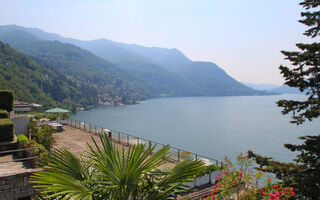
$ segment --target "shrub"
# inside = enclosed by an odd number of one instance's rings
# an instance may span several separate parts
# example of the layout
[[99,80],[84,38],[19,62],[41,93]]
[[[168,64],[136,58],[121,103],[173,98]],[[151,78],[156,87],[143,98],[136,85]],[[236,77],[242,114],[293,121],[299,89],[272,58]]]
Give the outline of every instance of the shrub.
[[209,166],[204,167],[203,171],[201,171],[201,173],[196,177],[198,177],[202,176],[206,174],[210,174],[215,171],[221,170],[222,168],[223,167],[213,164],[211,165],[207,165]]
[[17,136],[17,141],[20,142],[28,142],[29,140],[28,139],[25,135],[21,134]]
[[13,141],[14,137],[14,127],[13,122],[9,119],[0,119],[0,142],[8,142]]
[[42,125],[41,127],[37,127],[37,126],[32,128],[32,134],[33,140],[34,138],[36,142],[42,145],[47,149],[48,149],[54,145],[56,141],[54,136],[53,134],[54,130],[53,127],[46,125]]
[[12,91],[4,90],[0,90],[0,109],[2,110],[6,110],[7,112],[11,112],[13,109],[13,104],[14,96]]
[[9,113],[5,110],[0,110],[0,118],[9,118]]

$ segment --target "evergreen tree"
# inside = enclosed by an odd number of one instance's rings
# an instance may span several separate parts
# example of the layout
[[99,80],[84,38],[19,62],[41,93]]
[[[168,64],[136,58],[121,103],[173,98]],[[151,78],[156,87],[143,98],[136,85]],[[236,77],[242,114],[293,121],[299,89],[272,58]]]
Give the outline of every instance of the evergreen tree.
[[[305,92],[308,98],[304,101],[284,100],[277,101],[278,106],[283,108],[282,113],[285,114],[292,113],[294,119],[290,122],[298,125],[304,123],[306,119],[311,120],[320,116],[320,71],[319,67],[320,63],[320,44],[316,41],[310,44],[295,44],[301,51],[282,51],[286,59],[290,61],[294,68],[291,68],[281,65],[280,68],[281,73],[285,79],[285,83],[289,86],[299,88],[300,92]],[[284,146],[291,151],[299,151],[300,153],[294,161],[289,163],[274,161],[269,157],[264,157],[249,151],[249,157],[253,158],[260,166],[260,169],[266,172],[274,173],[285,185],[295,187],[298,199],[320,199],[320,135],[315,136],[306,136],[298,138],[305,142],[300,145],[285,144]],[[319,8],[320,4],[320,0],[305,0],[299,4],[306,10],[301,13],[302,18],[299,22],[309,27],[305,32],[304,35],[317,40],[320,35],[320,13]]]
[[[302,51],[282,51],[282,54],[285,55],[285,59],[289,60],[294,67],[291,69],[285,66],[280,66],[281,73],[285,79],[285,84],[291,87],[296,87],[302,92],[306,92],[308,99],[304,101],[285,100],[281,100],[277,103],[279,107],[283,107],[282,113],[285,114],[292,112],[293,116],[293,120],[292,123],[301,124],[307,119],[311,121],[313,118],[317,118],[320,114],[320,67],[319,69],[320,61],[320,42],[315,42],[311,44],[305,44],[299,43],[295,45]],[[298,21],[310,27],[305,31],[304,35],[318,40],[320,33],[320,12],[319,10],[320,0],[305,0],[299,4],[304,7],[306,11],[301,13],[303,19]]]

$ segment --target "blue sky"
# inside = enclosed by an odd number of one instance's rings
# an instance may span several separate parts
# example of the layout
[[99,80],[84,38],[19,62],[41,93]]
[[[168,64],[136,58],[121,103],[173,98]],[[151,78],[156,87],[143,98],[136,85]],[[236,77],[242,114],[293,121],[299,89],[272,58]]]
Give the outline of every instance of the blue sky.
[[279,64],[287,64],[279,50],[294,50],[296,42],[306,42],[306,37],[302,35],[305,27],[296,21],[300,18],[301,8],[296,0],[231,0],[227,1],[217,0],[77,0],[0,0],[0,25],[15,24],[23,26],[39,28],[48,32],[58,33],[63,36],[86,40],[104,38],[120,42],[133,43],[148,46],[155,46],[179,49],[192,60],[210,61],[214,62],[239,81],[244,82],[281,84],[283,80],[278,70]]

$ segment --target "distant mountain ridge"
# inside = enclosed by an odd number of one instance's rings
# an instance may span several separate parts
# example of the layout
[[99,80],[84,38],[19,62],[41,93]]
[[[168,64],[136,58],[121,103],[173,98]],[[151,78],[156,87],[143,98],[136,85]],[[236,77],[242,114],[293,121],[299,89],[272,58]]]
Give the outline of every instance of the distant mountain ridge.
[[54,70],[64,74],[75,82],[82,83],[97,89],[99,94],[99,100],[103,101],[110,96],[115,97],[125,97],[124,99],[129,101],[161,96],[210,96],[251,95],[262,95],[271,94],[264,91],[258,91],[250,88],[240,83],[231,77],[223,70],[214,63],[206,62],[194,62],[187,58],[183,53],[176,49],[170,49],[154,47],[145,47],[138,45],[131,45],[103,39],[88,41],[83,41],[70,38],[65,38],[57,34],[47,33],[39,29],[29,28],[13,25],[0,26],[0,40],[9,44],[13,47],[22,52],[33,57],[35,61],[47,66]]
[[262,84],[253,83],[241,82],[245,85],[251,88],[258,90],[267,90],[265,91],[272,89],[279,87],[280,87],[280,85],[272,84],[260,83]]
[[242,83],[245,85],[254,89],[258,90],[262,90],[273,93],[286,94],[301,94],[301,93],[298,88],[294,88],[287,86],[289,85],[283,85],[269,84],[265,84],[247,83]]

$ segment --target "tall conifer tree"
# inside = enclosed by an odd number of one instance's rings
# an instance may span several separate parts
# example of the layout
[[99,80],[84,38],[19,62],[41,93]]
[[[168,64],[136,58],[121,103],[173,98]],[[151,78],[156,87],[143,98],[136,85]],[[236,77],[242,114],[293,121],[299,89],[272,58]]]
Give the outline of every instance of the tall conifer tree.
[[[286,100],[281,100],[277,102],[278,106],[283,108],[282,113],[285,114],[292,113],[294,119],[290,122],[298,125],[304,123],[306,119],[311,120],[319,117],[320,113],[320,71],[319,67],[320,63],[320,43],[318,42],[320,34],[320,0],[305,0],[299,4],[306,10],[300,14],[302,18],[299,22],[309,27],[303,34],[315,40],[312,44],[306,44],[298,43],[296,45],[300,51],[281,51],[291,63],[293,67],[279,66],[281,73],[285,79],[285,83],[289,86],[299,88],[300,92],[305,92],[308,98],[304,101]],[[306,136],[298,138],[305,142],[300,145],[285,144],[284,146],[291,151],[299,151],[300,153],[292,163],[288,163],[275,161],[268,157],[264,157],[249,151],[248,153],[260,166],[263,171],[274,173],[285,185],[294,187],[299,199],[320,199],[320,135],[315,136]]]

